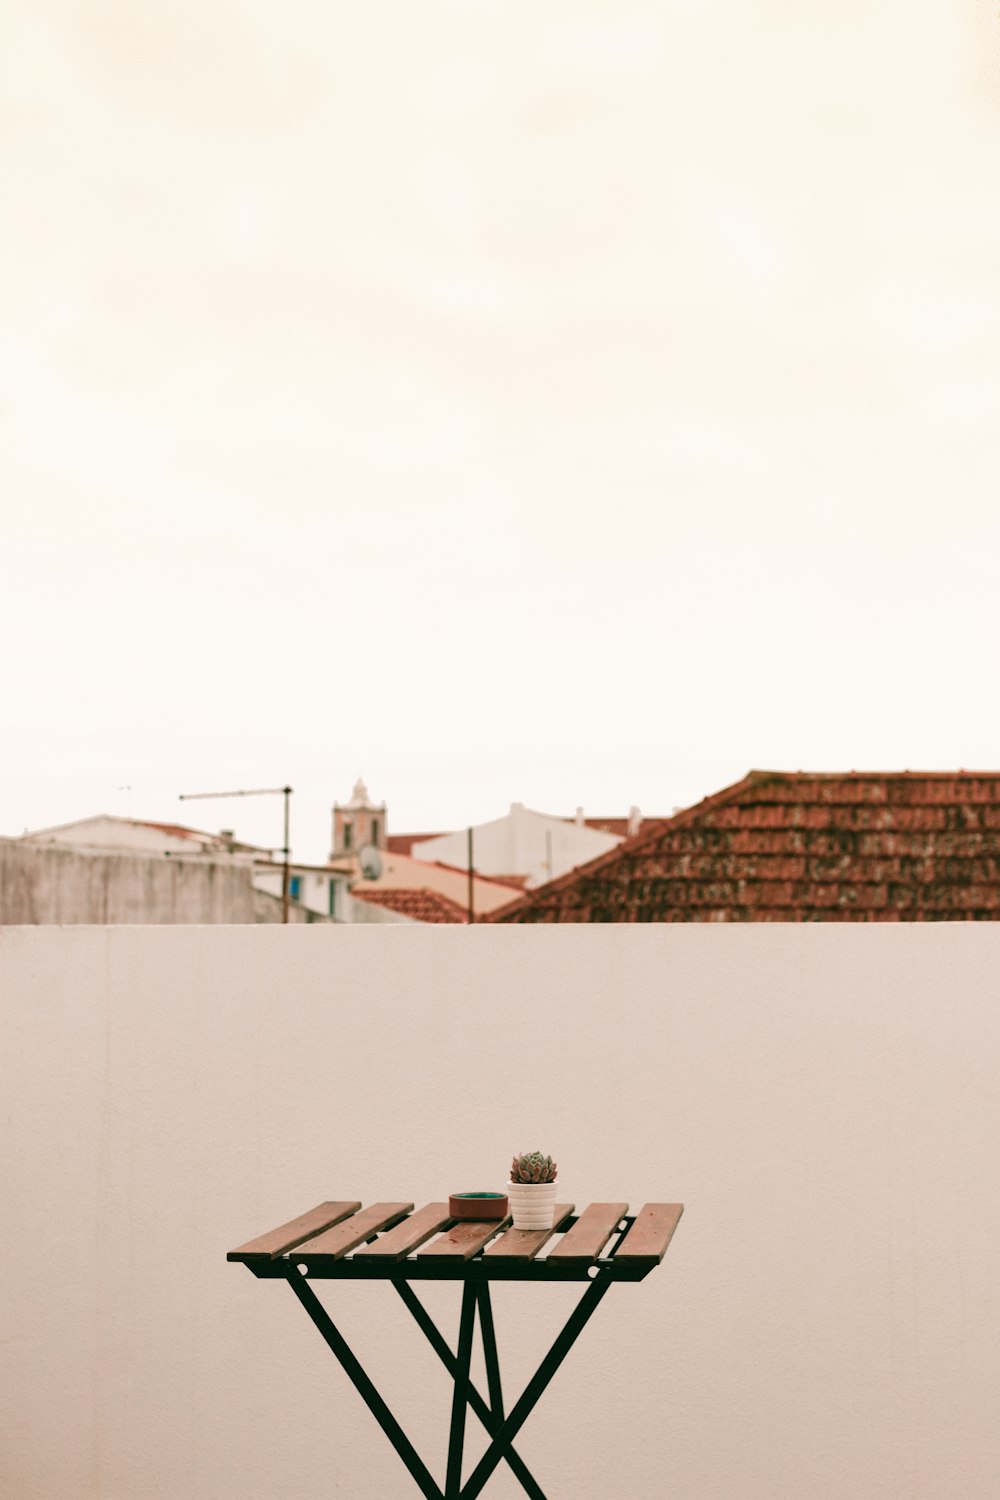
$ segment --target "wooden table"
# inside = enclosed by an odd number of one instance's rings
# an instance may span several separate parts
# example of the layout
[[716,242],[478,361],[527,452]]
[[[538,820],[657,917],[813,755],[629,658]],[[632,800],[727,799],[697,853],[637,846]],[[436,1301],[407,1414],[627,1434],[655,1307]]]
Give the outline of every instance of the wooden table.
[[[552,1230],[518,1231],[505,1221],[456,1223],[449,1216],[447,1203],[431,1203],[416,1211],[412,1203],[327,1202],[229,1252],[227,1260],[245,1264],[257,1278],[286,1280],[384,1430],[423,1494],[431,1500],[475,1500],[502,1459],[534,1500],[546,1497],[513,1446],[514,1439],[601,1299],[614,1282],[639,1282],[661,1263],[683,1209],[681,1204],[647,1203],[632,1217],[626,1203],[593,1203],[576,1215],[573,1204],[558,1204]],[[311,1286],[315,1280],[375,1280],[389,1281],[406,1305],[454,1380],[446,1480],[443,1492],[385,1404]],[[505,1413],[490,1297],[492,1281],[583,1282],[587,1289],[518,1400]],[[458,1348],[454,1355],[411,1285],[419,1280],[452,1280],[464,1283]],[[461,1480],[466,1412],[470,1406],[493,1440],[463,1487]],[[470,1362],[477,1314],[482,1339],[488,1386],[488,1401],[470,1382]]]

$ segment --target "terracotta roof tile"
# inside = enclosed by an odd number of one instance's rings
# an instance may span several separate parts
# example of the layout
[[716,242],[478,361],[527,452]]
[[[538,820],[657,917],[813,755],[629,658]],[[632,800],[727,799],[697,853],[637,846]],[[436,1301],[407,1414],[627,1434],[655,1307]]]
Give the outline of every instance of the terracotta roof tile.
[[411,856],[413,845],[418,842],[434,839],[443,836],[439,833],[413,833],[409,834],[389,834],[386,838],[386,848],[388,852]]
[[172,836],[203,840],[212,836],[200,831],[192,829],[186,826],[145,820],[128,819],[122,821],[127,821],[136,826],[152,828]]
[[354,899],[360,899],[386,908],[417,921],[428,923],[467,923],[468,911],[439,892],[425,888],[383,888],[368,886],[363,892],[353,891]]
[[1000,919],[1000,772],[792,773],[754,771],[739,782],[629,840],[608,853],[490,915],[489,920],[516,922],[778,921],[858,920],[869,921]]

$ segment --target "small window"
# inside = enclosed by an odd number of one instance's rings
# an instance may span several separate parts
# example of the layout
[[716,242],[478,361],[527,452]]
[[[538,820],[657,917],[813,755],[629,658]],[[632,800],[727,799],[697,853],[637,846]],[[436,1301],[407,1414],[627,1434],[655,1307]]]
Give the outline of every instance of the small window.
[[351,821],[345,821],[343,828],[343,846],[344,850],[350,850],[352,847],[352,839],[353,831]]
[[290,876],[289,889],[290,899],[296,901],[300,900],[301,888],[301,877],[297,875]]
[[377,847],[379,843],[379,822],[377,818],[373,818],[371,822],[371,843]]

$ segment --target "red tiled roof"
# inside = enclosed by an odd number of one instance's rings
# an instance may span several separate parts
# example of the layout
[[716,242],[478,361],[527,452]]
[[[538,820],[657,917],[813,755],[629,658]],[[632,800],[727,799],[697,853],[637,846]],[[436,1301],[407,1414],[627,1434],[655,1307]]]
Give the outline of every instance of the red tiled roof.
[[354,899],[361,899],[397,912],[414,920],[429,923],[467,923],[468,911],[439,892],[425,888],[388,888],[366,887],[363,892],[353,891]]
[[150,828],[175,837],[203,840],[212,836],[185,826],[138,819],[122,819],[136,826]]
[[[181,825],[129,818],[119,820],[136,826],[154,829],[170,836],[194,840],[211,845],[227,844],[231,841],[223,839],[222,834],[214,834]],[[262,846],[250,845],[234,838],[231,842],[233,847],[240,850],[258,850],[262,853],[272,852]]]
[[489,916],[488,920],[511,922],[872,921],[1000,919],[1000,772],[793,773],[753,771],[746,778]]
[[387,852],[410,856],[415,843],[438,838],[443,835],[438,832],[430,833],[390,834],[386,837]]

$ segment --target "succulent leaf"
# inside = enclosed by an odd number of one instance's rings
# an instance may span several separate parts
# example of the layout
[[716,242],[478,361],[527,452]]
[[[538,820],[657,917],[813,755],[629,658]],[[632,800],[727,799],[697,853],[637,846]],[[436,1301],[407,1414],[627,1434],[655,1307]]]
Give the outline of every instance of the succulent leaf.
[[535,1184],[550,1183],[556,1181],[557,1165],[551,1157],[536,1151],[514,1156],[511,1169],[511,1179],[512,1183]]

